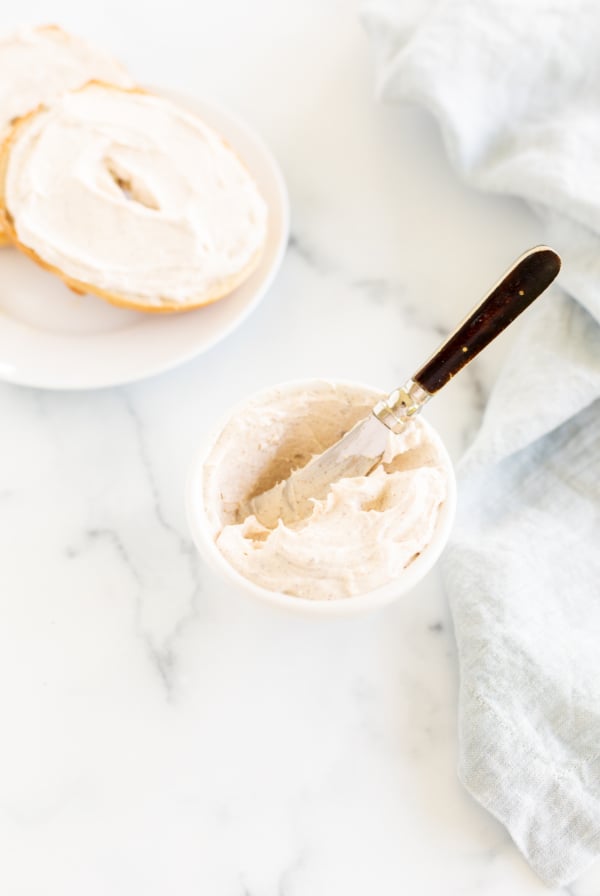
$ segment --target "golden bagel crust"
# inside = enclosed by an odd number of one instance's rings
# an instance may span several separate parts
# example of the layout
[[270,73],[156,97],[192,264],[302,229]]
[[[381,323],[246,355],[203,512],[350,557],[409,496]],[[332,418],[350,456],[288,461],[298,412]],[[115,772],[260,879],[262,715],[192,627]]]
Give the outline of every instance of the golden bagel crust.
[[[160,297],[162,305],[149,304],[133,301],[116,293],[108,292],[92,283],[88,283],[71,278],[59,268],[48,263],[28,246],[19,240],[12,215],[6,204],[6,181],[12,148],[20,134],[35,117],[49,108],[41,103],[39,106],[14,121],[10,130],[0,146],[0,244],[11,244],[31,259],[39,266],[60,278],[70,290],[81,295],[92,294],[116,306],[147,313],[170,313],[191,311],[213,303],[225,297],[245,281],[254,272],[260,261],[264,248],[264,243],[254,255],[248,264],[234,275],[221,282],[215,289],[207,291],[200,299],[191,303],[183,303],[164,297]],[[157,95],[140,87],[125,88],[94,79],[70,93],[82,92],[91,84],[119,92],[155,96]],[[233,151],[225,139],[220,137],[224,145]]]
[[[50,32],[64,39],[66,43],[67,41],[78,40],[78,38],[66,31],[58,25],[51,23],[34,27],[32,30],[36,32]],[[7,246],[12,244],[12,240],[6,230],[4,223],[4,219],[0,216],[0,248]],[[18,122],[21,118],[26,118],[31,110],[27,109],[22,113],[24,114],[11,123],[11,126]],[[81,87],[86,86],[83,83]],[[119,65],[118,60],[115,60]]]

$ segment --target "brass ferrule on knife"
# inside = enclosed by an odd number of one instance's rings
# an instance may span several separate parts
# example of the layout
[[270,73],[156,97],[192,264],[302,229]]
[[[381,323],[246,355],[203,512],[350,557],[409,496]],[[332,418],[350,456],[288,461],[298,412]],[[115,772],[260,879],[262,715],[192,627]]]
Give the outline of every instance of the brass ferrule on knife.
[[393,432],[400,433],[408,421],[418,413],[431,397],[430,393],[425,390],[420,384],[410,378],[403,386],[395,390],[375,405],[373,409],[374,415]]

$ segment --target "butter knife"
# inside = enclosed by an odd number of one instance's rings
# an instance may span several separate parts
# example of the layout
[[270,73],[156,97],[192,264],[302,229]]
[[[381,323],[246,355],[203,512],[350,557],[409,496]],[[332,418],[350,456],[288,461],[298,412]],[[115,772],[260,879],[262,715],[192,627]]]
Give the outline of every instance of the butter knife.
[[249,509],[265,527],[274,528],[280,518],[287,524],[306,518],[310,513],[313,499],[324,498],[331,483],[343,478],[368,475],[381,460],[389,438],[389,432],[400,433],[422,409],[424,405],[526,309],[552,282],[560,271],[561,261],[556,252],[546,246],[537,246],[522,255],[417,372],[402,385],[376,404],[370,414],[358,423],[336,443],[268,491],[250,500]]

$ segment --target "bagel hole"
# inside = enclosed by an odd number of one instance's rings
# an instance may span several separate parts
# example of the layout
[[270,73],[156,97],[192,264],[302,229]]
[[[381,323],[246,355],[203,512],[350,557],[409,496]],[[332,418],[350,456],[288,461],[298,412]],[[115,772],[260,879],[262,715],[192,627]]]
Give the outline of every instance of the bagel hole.
[[161,209],[158,202],[146,185],[128,171],[121,165],[113,159],[108,158],[104,160],[106,169],[111,178],[122,194],[128,201],[135,202],[149,209],[157,211]]

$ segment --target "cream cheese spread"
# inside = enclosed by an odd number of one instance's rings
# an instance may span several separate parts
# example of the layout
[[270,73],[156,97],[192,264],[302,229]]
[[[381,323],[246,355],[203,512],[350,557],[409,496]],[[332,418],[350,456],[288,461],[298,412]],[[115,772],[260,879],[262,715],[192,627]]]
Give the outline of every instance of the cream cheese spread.
[[54,26],[36,27],[23,27],[11,33],[0,34],[0,135],[3,135],[12,120],[27,113],[41,104],[50,104],[67,91],[80,87],[93,78],[126,87],[134,87],[134,82],[124,68],[103,52]]
[[204,466],[204,501],[213,537],[220,552],[239,573],[266,589],[316,600],[343,598],[367,592],[397,578],[430,543],[447,490],[447,475],[444,461],[425,424],[416,418],[400,435],[390,434],[383,460],[368,476],[344,479],[332,485],[324,500],[316,500],[310,517],[288,526],[280,520],[274,529],[265,528],[253,515],[245,516],[248,499],[266,490],[335,442],[356,422],[367,414],[381,395],[355,387],[316,381],[274,390],[255,399],[229,421],[218,438]]
[[6,205],[19,241],[62,275],[139,306],[196,305],[222,296],[258,258],[266,236],[267,208],[249,172],[222,138],[193,114],[160,96],[91,84],[80,90],[63,95],[53,106],[34,116],[20,128],[10,152],[5,182]]

